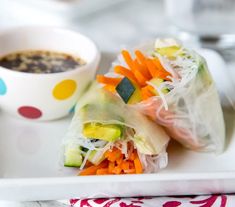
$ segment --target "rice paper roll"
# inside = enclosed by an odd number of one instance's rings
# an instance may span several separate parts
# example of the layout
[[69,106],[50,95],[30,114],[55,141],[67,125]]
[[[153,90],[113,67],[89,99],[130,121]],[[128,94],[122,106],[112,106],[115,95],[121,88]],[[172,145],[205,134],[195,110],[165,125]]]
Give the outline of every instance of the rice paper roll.
[[[166,133],[163,128],[159,126],[134,108],[127,105],[117,96],[99,87],[95,82],[85,93],[76,105],[75,113],[67,133],[64,141],[65,151],[65,166],[78,167],[81,169],[80,175],[99,174],[117,174],[140,173],[152,173],[156,172],[167,165],[167,157],[166,148],[169,141],[169,137]],[[67,163],[68,160],[73,162],[73,154],[80,154],[80,161],[77,165],[73,163]],[[89,169],[101,165],[101,170],[91,172]],[[86,168],[88,162],[92,166]],[[115,156],[120,156],[116,161]],[[142,166],[138,168],[138,162]]]
[[[166,94],[163,98],[159,97],[154,97],[135,105],[138,109],[166,128],[166,130],[170,136],[178,141],[189,149],[200,151],[213,151],[219,153],[223,152],[225,139],[225,131],[224,120],[217,90],[215,84],[210,75],[205,59],[193,51],[187,51],[190,55],[190,59],[186,59],[179,57],[175,60],[170,60],[159,55],[158,55],[162,60],[162,65],[167,64],[174,69],[174,66],[178,67],[182,67],[180,72],[175,69],[181,80],[174,80],[170,83],[164,83],[165,85],[169,84],[169,88],[172,88],[170,92]],[[188,65],[184,65],[184,61],[188,61]]]
[[[159,39],[153,44],[148,44],[141,46],[136,50],[132,51],[128,54],[128,51],[122,51],[122,53],[114,63],[109,73],[105,74],[105,76],[97,79],[102,85],[110,84],[103,78],[121,78],[121,81],[112,89],[113,93],[122,98],[125,102],[119,89],[123,82],[124,78],[130,79],[136,89],[130,99],[126,103],[152,119],[158,124],[162,125],[170,136],[191,150],[200,151],[221,153],[224,149],[225,137],[225,130],[223,114],[215,84],[208,69],[205,59],[194,51],[184,47],[172,39]],[[139,91],[139,97],[135,95]]]

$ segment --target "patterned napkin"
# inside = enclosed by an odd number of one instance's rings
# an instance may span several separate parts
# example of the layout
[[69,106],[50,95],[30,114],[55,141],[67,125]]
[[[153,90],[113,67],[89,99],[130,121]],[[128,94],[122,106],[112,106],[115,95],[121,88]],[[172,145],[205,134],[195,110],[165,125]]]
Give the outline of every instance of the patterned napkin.
[[76,207],[235,207],[235,193],[230,195],[216,195],[196,196],[192,196],[162,197],[153,197],[131,198],[108,198],[88,199],[72,199],[68,202],[60,201],[69,206]]

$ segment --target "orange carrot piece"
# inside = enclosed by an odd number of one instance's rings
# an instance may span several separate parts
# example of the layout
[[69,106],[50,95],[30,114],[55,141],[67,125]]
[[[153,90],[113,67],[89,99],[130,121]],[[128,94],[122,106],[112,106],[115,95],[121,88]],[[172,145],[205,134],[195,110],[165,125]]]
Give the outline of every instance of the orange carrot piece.
[[156,95],[156,92],[153,86],[149,85],[146,86],[141,89],[146,93],[147,93],[148,96],[152,96]]
[[145,89],[154,94],[155,90],[153,86],[149,85],[146,86],[141,89]]
[[121,165],[121,164],[123,161],[123,154],[121,154],[121,155],[116,161],[117,165]]
[[82,171],[78,174],[82,176],[89,175],[95,175],[98,168],[97,166],[91,166],[87,168],[82,170]]
[[116,174],[121,174],[122,170],[119,166],[117,166],[113,169],[113,173]]
[[145,63],[146,59],[145,56],[140,52],[142,51],[136,50],[135,53],[136,56],[138,61],[143,65],[146,66],[146,61]]
[[130,163],[130,162],[125,160],[125,161],[122,162],[121,167],[123,170],[124,171],[129,169]]
[[155,95],[152,91],[150,87],[148,86],[144,87],[141,89],[141,95],[143,100],[146,100],[151,97]]
[[152,77],[151,74],[148,69],[146,62],[146,57],[140,52],[142,51],[136,50],[135,53],[137,59],[140,65],[145,76],[149,79],[153,78]]
[[109,149],[105,154],[106,157],[109,161],[114,162],[122,156],[122,155],[121,151],[116,148],[114,148],[110,151]]
[[135,160],[134,159],[134,163],[135,169],[137,174],[139,174],[143,173],[143,168],[138,156],[138,154]]
[[115,167],[115,163],[113,162],[109,162],[108,169],[110,174],[114,172],[113,171]]
[[104,85],[106,86],[102,86],[104,87],[102,88],[106,90],[114,93],[116,91],[115,86],[111,85]]
[[153,62],[158,69],[159,71],[160,69],[162,76],[164,73],[165,77],[170,76],[172,75],[167,71],[166,72],[165,68],[161,65],[160,60],[155,58],[156,59],[152,59]]
[[121,52],[124,59],[130,69],[133,70],[133,61],[131,57],[131,56],[128,51],[124,50]]
[[138,83],[138,82],[132,71],[122,66],[118,65],[114,67],[114,71],[119,74],[124,76],[133,81],[136,83]]
[[144,86],[146,85],[146,81],[148,81],[141,73],[140,71],[136,70],[134,73],[136,78],[138,81],[139,85]]
[[108,168],[101,168],[96,171],[96,175],[105,175],[109,174],[109,172]]
[[100,163],[100,164],[96,166],[94,165],[84,169],[78,174],[82,176],[89,175],[95,175],[97,170],[101,168],[105,168],[108,167],[108,161],[106,160]]
[[134,69],[135,67],[134,74],[137,69],[147,80],[148,80],[152,78],[152,77],[147,68],[144,66],[140,64],[139,64],[137,60],[135,60],[134,59],[133,64]]
[[126,174],[132,174],[136,173],[135,167],[133,161],[130,161],[129,164],[129,169],[124,171]]
[[130,156],[129,159],[129,160],[133,160],[132,161],[136,158],[137,153],[136,155],[136,151],[133,151]]
[[157,69],[155,65],[151,60],[152,59],[147,59],[146,62],[148,69],[150,73],[153,78],[158,77],[158,74]]
[[153,58],[155,59],[151,59],[155,65],[158,69],[158,70],[162,70],[165,71],[164,67],[162,66],[159,59],[157,58]]
[[136,170],[134,169],[130,169],[123,171],[127,174],[135,174],[136,172]]
[[99,83],[107,84],[108,85],[117,86],[120,82],[122,79],[120,78],[107,77],[103,75],[97,75],[96,78]]
[[130,162],[130,169],[135,169],[135,167],[133,162],[134,161]]
[[85,168],[87,168],[93,165],[89,160],[87,160],[85,166]]

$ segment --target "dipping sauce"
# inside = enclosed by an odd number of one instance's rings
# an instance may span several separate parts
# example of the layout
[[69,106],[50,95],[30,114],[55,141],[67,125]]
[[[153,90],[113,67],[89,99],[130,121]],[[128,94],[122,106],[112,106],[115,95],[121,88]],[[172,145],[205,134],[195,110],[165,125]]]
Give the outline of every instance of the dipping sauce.
[[27,51],[21,51],[13,53],[8,54],[4,56],[0,57],[0,66],[4,67],[8,69],[21,72],[34,73],[56,73],[63,72],[75,69],[80,66],[85,64],[85,61],[84,61],[78,57],[75,57],[71,55],[64,53],[51,51],[37,50],[32,50]]

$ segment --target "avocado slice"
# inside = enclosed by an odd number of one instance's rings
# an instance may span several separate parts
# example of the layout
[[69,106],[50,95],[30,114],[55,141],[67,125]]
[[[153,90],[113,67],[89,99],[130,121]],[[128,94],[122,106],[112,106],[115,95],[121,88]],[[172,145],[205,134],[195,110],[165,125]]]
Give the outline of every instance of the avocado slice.
[[[180,50],[180,47],[178,46],[168,46],[170,47],[166,47],[156,48],[156,50],[160,55],[165,56],[169,58],[171,58],[175,57],[176,53]],[[182,54],[183,53],[179,54],[182,55]]]
[[92,123],[85,123],[83,127],[83,135],[88,138],[98,139],[103,140],[110,142],[116,141],[118,139],[122,136],[123,127],[119,125],[114,124],[110,124]]
[[[163,81],[164,83],[164,80],[159,78],[154,78],[152,79],[148,82],[152,83],[152,84],[157,86],[158,88]],[[166,88],[162,88],[161,92],[164,94],[167,94],[169,91],[170,90]],[[151,91],[157,95],[157,91],[153,90],[155,91]]]
[[135,104],[141,102],[142,99],[141,92],[140,88],[133,83],[133,84],[135,87],[135,91],[134,92],[128,101],[127,104]]
[[75,147],[71,147],[67,146],[65,149],[64,160],[64,166],[69,167],[80,167],[83,161],[83,157],[82,157],[80,148],[79,146]]

